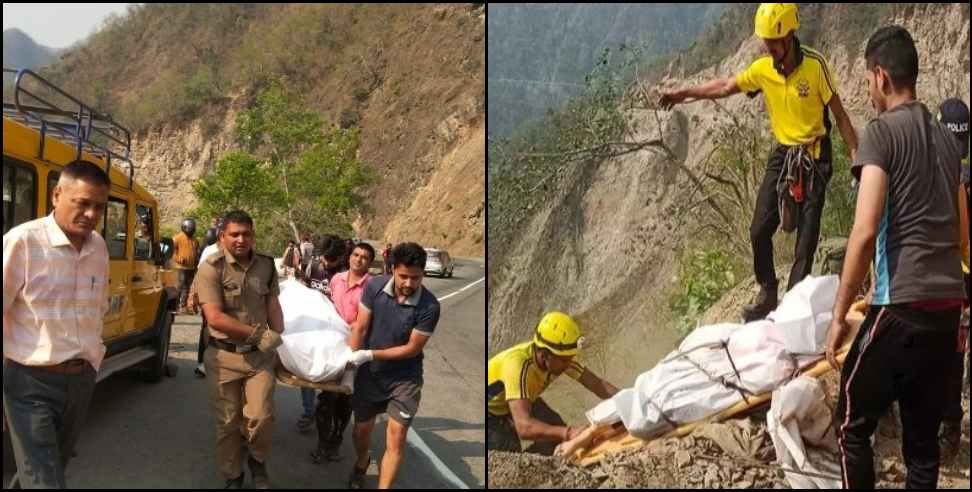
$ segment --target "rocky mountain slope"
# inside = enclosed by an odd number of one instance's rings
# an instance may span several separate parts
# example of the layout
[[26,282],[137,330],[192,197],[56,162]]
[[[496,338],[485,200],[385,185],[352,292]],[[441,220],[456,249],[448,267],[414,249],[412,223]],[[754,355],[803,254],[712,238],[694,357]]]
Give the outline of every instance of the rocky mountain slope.
[[[676,283],[681,253],[695,245],[692,224],[680,223],[676,210],[683,205],[691,182],[679,166],[698,171],[714,146],[710,137],[719,126],[730,124],[728,115],[756,122],[770,139],[762,101],[739,96],[719,102],[725,112],[706,102],[684,105],[669,113],[638,109],[629,113],[638,123],[632,142],[662,136],[675,155],[671,161],[658,152],[646,151],[608,160],[578,164],[545,192],[541,206],[525,212],[524,224],[515,234],[516,239],[490,248],[489,354],[529,337],[543,312],[556,309],[575,313],[588,335],[590,348],[581,360],[616,384],[624,386],[672,349],[677,337],[666,301]],[[908,28],[916,40],[921,58],[919,97],[933,105],[950,95],[969,100],[969,8],[967,4],[907,4],[873,10],[855,5],[811,4],[801,6],[801,40],[826,54],[839,83],[841,96],[858,130],[874,115],[865,95],[863,50],[868,34],[884,24],[899,23]],[[727,55],[698,71],[692,66],[709,54],[691,50],[673,60],[659,85],[678,86],[738,73],[761,54],[762,42],[751,36],[753,5],[736,5],[707,33]],[[593,403],[592,397],[564,382],[552,388],[550,398],[569,416],[576,418]]]
[[593,67],[605,48],[618,46],[623,43],[644,48],[647,55],[662,55],[685,47],[726,8],[724,3],[695,4],[657,3],[656,4],[492,4],[488,6],[487,32],[490,40],[487,57],[489,104],[488,115],[490,137],[505,137],[525,122],[541,117],[547,109],[556,109],[568,98],[577,95],[583,88],[584,77]]
[[378,181],[364,192],[366,208],[354,224],[356,236],[384,242],[411,240],[448,249],[457,256],[485,256],[485,7],[481,4],[416,5],[214,4],[206,5],[143,5],[130,8],[127,15],[110,18],[100,32],[66,54],[50,71],[51,77],[98,106],[103,105],[136,131],[132,148],[140,182],[160,199],[163,225],[175,228],[185,212],[196,205],[190,186],[213,169],[222,153],[235,148],[235,116],[250,105],[268,77],[284,77],[330,124],[360,127],[359,160],[374,170]]

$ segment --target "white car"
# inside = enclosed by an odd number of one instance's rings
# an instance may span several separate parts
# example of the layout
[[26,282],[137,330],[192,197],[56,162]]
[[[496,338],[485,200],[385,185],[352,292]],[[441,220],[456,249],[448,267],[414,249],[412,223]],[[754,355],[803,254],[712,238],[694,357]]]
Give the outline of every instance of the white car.
[[441,277],[453,277],[454,265],[451,257],[447,251],[438,249],[426,248],[427,258],[425,269],[425,273],[429,275],[437,275]]

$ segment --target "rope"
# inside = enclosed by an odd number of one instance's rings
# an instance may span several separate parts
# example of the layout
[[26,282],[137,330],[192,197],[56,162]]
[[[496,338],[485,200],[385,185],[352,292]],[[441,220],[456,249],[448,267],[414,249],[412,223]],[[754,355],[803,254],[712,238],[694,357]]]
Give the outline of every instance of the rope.
[[664,412],[662,408],[658,405],[651,399],[647,397],[647,402],[653,407],[654,407],[659,414],[662,419],[668,425],[673,429],[676,429],[678,426],[678,424],[670,419]]
[[814,178],[815,174],[820,171],[816,169],[814,160],[808,148],[809,144],[805,145],[787,147],[787,150],[782,170],[778,177],[777,188],[779,194],[778,209],[779,216],[781,220],[784,215],[784,205],[786,198],[785,193],[789,192],[788,187],[781,186],[785,183],[789,184],[791,178],[799,182],[802,181],[802,176],[809,176],[809,184],[804,195],[804,199],[806,199],[806,195],[813,190]]
[[727,342],[723,341],[718,343],[698,346],[687,352],[679,352],[672,358],[667,359],[663,362],[668,362],[674,359],[683,358],[691,364],[695,368],[707,377],[711,382],[720,384],[727,388],[732,389],[738,392],[746,403],[750,405],[749,396],[756,396],[752,392],[730,381],[724,377],[718,377],[711,374],[695,361],[688,357],[689,353],[705,348],[714,349],[724,349],[729,357],[729,359],[737,378],[741,382],[741,377],[736,369],[728,350]]
[[[739,384],[742,384],[742,379],[736,366],[729,350],[728,349],[728,342],[723,342],[722,347],[725,352]],[[724,381],[727,387],[731,387],[739,392],[747,405],[750,404],[747,393],[751,395],[753,394],[740,386]]]

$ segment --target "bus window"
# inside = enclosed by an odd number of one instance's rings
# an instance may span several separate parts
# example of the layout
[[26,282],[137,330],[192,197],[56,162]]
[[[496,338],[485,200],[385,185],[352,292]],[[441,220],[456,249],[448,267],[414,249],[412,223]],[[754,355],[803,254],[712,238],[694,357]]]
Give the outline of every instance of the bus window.
[[151,209],[144,205],[136,205],[136,225],[134,255],[134,260],[148,260],[152,259],[153,232],[153,226],[152,213]]
[[128,205],[126,201],[112,197],[110,197],[107,205],[104,226],[104,232],[103,236],[107,244],[110,259],[127,259],[126,249],[128,234]]
[[5,234],[13,227],[36,218],[36,205],[37,182],[36,173],[33,168],[8,158],[4,156],[3,169],[3,233]]

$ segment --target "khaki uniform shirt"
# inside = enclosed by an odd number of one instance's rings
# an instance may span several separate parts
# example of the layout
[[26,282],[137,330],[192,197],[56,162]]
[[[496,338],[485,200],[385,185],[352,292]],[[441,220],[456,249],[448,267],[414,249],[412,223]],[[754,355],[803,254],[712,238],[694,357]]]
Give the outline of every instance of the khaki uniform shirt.
[[[251,325],[269,323],[267,306],[271,296],[279,296],[278,276],[273,258],[253,252],[251,264],[246,268],[234,258],[231,253],[221,250],[203,261],[193,282],[201,304],[216,304],[222,306],[223,312],[244,324]],[[209,335],[216,339],[229,339],[228,335],[209,326]],[[243,340],[232,340],[242,344]]]

